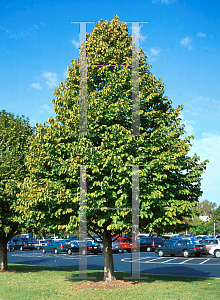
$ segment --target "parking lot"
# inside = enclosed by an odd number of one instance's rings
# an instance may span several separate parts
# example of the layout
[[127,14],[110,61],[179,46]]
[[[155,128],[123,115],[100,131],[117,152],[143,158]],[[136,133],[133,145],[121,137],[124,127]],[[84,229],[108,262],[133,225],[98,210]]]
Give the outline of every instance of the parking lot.
[[[169,256],[165,257],[159,257],[153,252],[150,253],[144,252],[133,254],[124,252],[126,253],[115,254],[113,255],[115,271],[122,272],[131,272],[132,264],[132,256],[133,258],[133,262],[140,262],[140,273],[174,275],[210,277],[220,278],[220,259],[214,257],[210,255],[205,255],[199,258],[193,256],[186,258],[180,256],[172,257]],[[8,253],[8,262],[11,263],[25,264],[58,267],[69,267],[78,269],[80,256],[77,254],[67,255],[69,254],[57,254],[49,253],[43,254],[41,250],[27,251],[14,251]],[[89,254],[86,256],[87,260],[87,269],[92,269],[103,270],[104,266],[104,258],[103,254],[93,255],[95,254]]]
[[[220,268],[220,260],[212,257],[207,256],[198,258],[196,257],[185,258],[183,257],[177,257],[173,258],[167,257],[157,257],[152,259],[152,256],[147,256],[139,259],[137,260],[141,263],[146,263],[161,264],[180,265],[184,265],[182,264],[189,265],[211,265],[216,266],[217,264]],[[125,262],[131,262],[133,261],[129,258],[123,258],[122,261]]]

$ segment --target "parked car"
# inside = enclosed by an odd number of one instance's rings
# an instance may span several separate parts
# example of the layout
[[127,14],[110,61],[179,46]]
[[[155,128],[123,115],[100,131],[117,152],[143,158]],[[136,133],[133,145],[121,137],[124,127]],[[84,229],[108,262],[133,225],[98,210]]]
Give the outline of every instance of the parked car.
[[137,244],[135,240],[126,236],[122,236],[120,237],[116,240],[115,239],[115,244],[117,244],[121,245],[122,248],[128,252],[131,253],[132,245],[134,249],[137,250]]
[[219,245],[220,247],[220,239],[207,239],[205,240],[204,240],[200,242],[201,244],[206,246],[208,252],[210,251],[208,250],[212,250],[210,249],[216,245]]
[[28,238],[14,237],[16,238],[12,238],[11,240],[14,244],[14,249],[16,250],[20,250],[22,251],[27,249],[29,250],[33,250],[35,249],[34,245],[31,240],[27,239]]
[[174,241],[169,244],[165,246],[159,247],[155,249],[155,253],[159,255],[158,256],[162,257],[166,255],[174,256],[177,255],[183,255],[184,257],[188,257],[193,254],[198,257],[202,254],[206,254],[207,252],[207,250],[205,246],[198,243],[196,243],[190,240],[185,240],[181,239],[183,240]]
[[162,238],[158,237],[141,237],[143,236],[139,237],[139,241],[136,241],[139,243],[140,251],[140,252],[144,251],[149,252],[153,251],[158,247],[160,247],[164,245],[164,240]]
[[[78,241],[70,241],[69,245],[68,243],[68,248],[67,252],[69,255],[73,253],[78,253],[80,252],[80,248],[79,243]],[[86,254],[86,250],[83,248],[82,247],[81,254],[85,255]]]
[[220,244],[218,244],[214,245],[209,251],[209,254],[213,255],[217,258],[220,258]]
[[10,241],[7,243],[7,251],[10,252],[15,250],[14,246],[14,242]]
[[64,243],[55,241],[56,240],[52,240],[52,241],[47,244],[48,245],[42,246],[42,252],[44,253],[48,252],[52,252],[56,254],[62,253],[66,253],[68,252],[69,244]]
[[166,239],[164,240],[164,244],[165,246],[171,243],[172,242],[174,242],[178,240],[179,239],[173,238],[169,238],[171,239]]
[[70,244],[68,244],[68,249],[67,253],[70,254],[74,252],[78,252],[79,253],[81,252],[82,255],[86,255],[86,253],[92,253],[97,255],[97,254],[102,252],[100,244],[94,241],[72,241],[74,242],[70,242]]
[[47,245],[47,244],[53,240],[49,239],[44,239],[42,240],[36,240],[34,243],[35,248],[38,250],[42,249],[42,247]]
[[124,251],[124,250],[121,245],[114,242],[112,242],[112,253],[123,253]]
[[204,235],[202,236],[196,236],[195,239],[200,242],[204,240],[210,239],[209,238],[209,237]]
[[27,250],[34,250],[35,248],[34,241],[30,240],[28,240],[24,242],[23,246],[20,247],[21,252],[22,251]]

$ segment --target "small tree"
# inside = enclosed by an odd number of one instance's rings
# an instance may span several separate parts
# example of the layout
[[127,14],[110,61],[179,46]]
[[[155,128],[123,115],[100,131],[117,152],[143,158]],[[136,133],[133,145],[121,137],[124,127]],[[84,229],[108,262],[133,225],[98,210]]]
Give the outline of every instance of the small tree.
[[158,233],[184,229],[186,225],[182,221],[183,217],[192,217],[194,213],[192,208],[196,206],[200,195],[201,176],[207,161],[200,163],[197,154],[190,158],[187,154],[190,149],[190,138],[180,138],[185,132],[179,118],[182,107],[172,108],[172,102],[164,94],[164,85],[161,79],[157,80],[150,70],[151,66],[147,64],[147,58],[140,47],[139,52],[140,127],[140,135],[131,135],[132,118],[131,114],[132,104],[132,38],[125,23],[121,23],[116,15],[110,22],[101,20],[87,37],[86,45],[87,61],[87,135],[80,135],[79,101],[80,97],[80,60],[72,62],[72,67],[68,66],[68,78],[53,92],[57,98],[53,100],[56,117],[49,119],[49,124],[37,126],[37,133],[33,138],[27,163],[30,173],[30,178],[26,180],[18,209],[26,216],[23,220],[28,226],[43,227],[56,231],[63,230],[75,230],[79,223],[79,166],[86,165],[87,195],[87,223],[88,233],[94,232],[103,237],[104,267],[104,280],[115,280],[111,245],[112,239],[123,231],[132,228],[131,216],[132,182],[132,165],[139,165],[139,192],[139,227],[146,231],[154,231]]
[[17,219],[18,212],[16,211],[17,199],[16,195],[19,193],[19,185],[24,179],[27,174],[27,170],[24,164],[24,159],[28,149],[28,138],[32,133],[32,129],[27,119],[23,117],[16,117],[12,114],[4,111],[0,111],[0,235],[1,257],[1,270],[8,270],[7,261],[7,243],[12,237],[20,232],[21,228]]

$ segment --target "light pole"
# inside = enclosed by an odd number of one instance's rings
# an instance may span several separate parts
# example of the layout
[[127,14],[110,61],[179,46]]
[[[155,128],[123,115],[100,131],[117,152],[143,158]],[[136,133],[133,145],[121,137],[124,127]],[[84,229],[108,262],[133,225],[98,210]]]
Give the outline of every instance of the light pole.
[[216,220],[215,219],[213,220],[214,226],[214,238],[215,236],[215,224]]

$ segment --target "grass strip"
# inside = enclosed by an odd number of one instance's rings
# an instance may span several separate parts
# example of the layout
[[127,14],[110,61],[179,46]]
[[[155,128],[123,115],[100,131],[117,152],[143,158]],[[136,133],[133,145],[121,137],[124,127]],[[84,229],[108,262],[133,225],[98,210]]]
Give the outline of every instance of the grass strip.
[[[79,275],[79,271],[74,269],[24,265],[13,264],[9,264],[9,272],[0,272],[0,299],[7,300],[36,300],[47,299],[56,300],[75,299],[79,300],[94,299],[150,299],[160,300],[164,299],[175,300],[205,299],[214,300],[219,299],[220,295],[220,280],[212,278],[191,277],[179,276],[142,274],[149,278],[144,280],[139,280],[139,283],[131,286],[112,289],[99,289],[95,288],[89,289],[77,289],[77,285],[82,284],[82,280],[76,279]],[[103,279],[103,271],[88,270],[88,276],[95,277],[97,282]],[[115,272],[117,280],[123,280],[123,277],[127,277],[131,275],[123,272]],[[84,283],[89,284],[89,279]],[[95,281],[91,280],[91,283]]]

